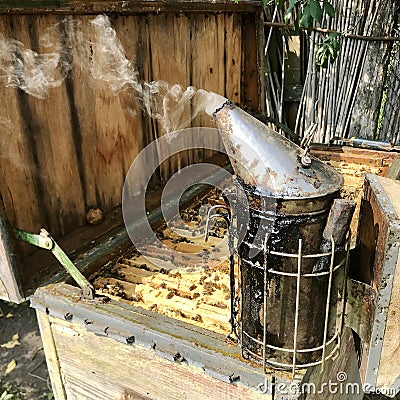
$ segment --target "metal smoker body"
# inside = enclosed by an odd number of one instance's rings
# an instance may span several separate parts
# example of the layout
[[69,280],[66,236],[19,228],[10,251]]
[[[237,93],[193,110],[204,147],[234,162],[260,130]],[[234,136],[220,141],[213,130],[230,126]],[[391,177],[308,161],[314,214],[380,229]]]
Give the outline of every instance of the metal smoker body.
[[[213,114],[236,175],[235,203],[233,209],[234,227],[231,232],[238,244],[237,252],[240,274],[240,300],[237,309],[232,310],[232,323],[240,338],[243,355],[261,363],[278,368],[297,368],[319,364],[332,355],[337,348],[343,308],[340,299],[344,297],[345,257],[342,252],[322,254],[320,250],[322,235],[333,198],[338,197],[343,181],[342,176],[329,166],[312,157],[311,164],[305,167],[302,163],[303,150],[239,108],[227,102]],[[321,257],[330,257],[327,270],[315,272],[315,265]],[[249,218],[244,218],[247,211]]]

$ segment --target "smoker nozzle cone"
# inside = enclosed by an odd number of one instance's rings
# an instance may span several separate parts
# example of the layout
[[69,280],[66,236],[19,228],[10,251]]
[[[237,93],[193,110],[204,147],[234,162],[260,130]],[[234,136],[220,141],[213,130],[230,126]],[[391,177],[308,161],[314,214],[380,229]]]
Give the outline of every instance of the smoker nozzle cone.
[[333,168],[311,156],[311,165],[304,167],[301,162],[303,151],[300,147],[276,132],[232,103],[227,101],[218,108],[213,114],[235,173],[243,183],[250,186],[260,195],[287,199],[294,198],[309,198],[318,197],[337,192],[343,184],[343,177]]

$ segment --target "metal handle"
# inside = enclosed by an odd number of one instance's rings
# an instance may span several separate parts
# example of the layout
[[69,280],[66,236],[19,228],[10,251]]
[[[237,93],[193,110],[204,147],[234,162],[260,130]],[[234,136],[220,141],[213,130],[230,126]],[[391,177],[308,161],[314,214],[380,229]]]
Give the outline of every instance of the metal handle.
[[48,231],[43,228],[40,230],[40,234],[36,234],[15,228],[14,233],[17,239],[44,249],[51,251],[56,258],[67,271],[83,291],[83,298],[94,300],[94,288],[73,263],[67,255],[50,235]]

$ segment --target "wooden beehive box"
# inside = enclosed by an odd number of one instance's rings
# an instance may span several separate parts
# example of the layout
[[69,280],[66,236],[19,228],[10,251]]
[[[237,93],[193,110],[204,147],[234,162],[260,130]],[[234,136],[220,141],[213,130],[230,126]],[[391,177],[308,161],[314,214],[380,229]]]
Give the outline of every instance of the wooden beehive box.
[[[109,13],[111,24],[125,52],[126,60],[132,61],[138,71],[138,82],[164,81],[171,85],[177,84],[215,91],[246,107],[256,110],[263,104],[259,81],[262,68],[259,35],[262,26],[260,5],[253,1],[234,3],[222,1],[202,2],[149,1],[120,3],[116,2],[21,2],[17,5],[11,1],[0,4],[0,29],[4,46],[17,53],[32,50],[39,54],[39,66],[48,55],[57,54],[72,67],[61,77],[61,70],[50,77],[39,75],[46,72],[43,66],[34,77],[36,64],[27,61],[21,76],[10,63],[11,72],[0,85],[0,144],[1,166],[0,170],[2,223],[36,233],[43,225],[69,252],[81,249],[121,223],[120,203],[124,178],[134,158],[148,143],[162,135],[161,125],[145,116],[135,96],[136,92],[128,85],[116,93],[106,79],[119,79],[118,71],[94,80],[91,72],[96,66],[96,31],[91,30],[91,22],[99,13]],[[7,248],[3,255],[0,286],[0,297],[19,302],[30,295],[55,272],[45,268],[35,248],[15,243],[11,238],[4,237],[2,242]],[[104,223],[87,231],[85,213],[89,207],[100,207],[107,215]],[[152,181],[152,188],[162,185],[177,168],[176,158],[164,165]],[[182,165],[189,159],[196,162],[210,155],[206,152],[192,152],[182,161]],[[212,124],[211,118],[199,116],[193,122],[194,126]],[[190,114],[190,104],[186,113]]]
[[[64,271],[48,252],[17,242],[13,234],[12,227],[36,232],[44,225],[88,277],[101,266],[115,262],[131,245],[123,227],[120,206],[123,181],[132,160],[149,142],[162,135],[159,125],[146,118],[132,99],[133,93],[127,90],[116,93],[105,85],[91,79],[86,69],[72,68],[58,86],[50,88],[43,100],[12,86],[0,85],[1,134],[0,141],[0,297],[17,302],[33,296],[32,305],[36,308],[51,378],[56,399],[129,399],[146,398],[163,399],[180,398],[223,399],[271,398],[273,390],[266,396],[258,391],[265,378],[260,367],[243,361],[238,346],[226,341],[224,330],[208,329],[198,321],[164,315],[153,310],[115,299],[107,303],[86,300]],[[193,1],[91,2],[18,2],[1,3],[0,28],[6,39],[13,39],[38,52],[46,52],[46,42],[39,39],[42,33],[74,60],[76,49],[70,46],[79,26],[86,26],[97,13],[108,13],[129,59],[135,60],[141,80],[163,80],[185,86],[191,85],[220,93],[250,110],[262,109],[263,100],[262,81],[262,7],[257,1],[240,1],[236,4],[224,1],[200,2]],[[397,158],[392,154],[335,148],[328,151],[327,159],[335,161],[337,154],[344,155],[344,164],[355,157],[359,166],[372,162],[382,175],[396,167]],[[350,355],[331,362],[327,370],[332,376],[345,367],[351,376],[357,372],[355,357],[351,354],[352,338],[347,332],[343,341],[343,354],[347,348]],[[154,179],[149,208],[157,209],[158,188],[176,169],[176,160],[165,166]],[[105,220],[95,227],[85,224],[85,211],[94,205],[105,211]],[[290,382],[290,375],[271,371],[268,380]],[[195,162],[212,155],[196,153],[186,157]],[[149,217],[156,223],[159,214],[153,210]],[[209,124],[205,118],[199,118],[197,125]]]

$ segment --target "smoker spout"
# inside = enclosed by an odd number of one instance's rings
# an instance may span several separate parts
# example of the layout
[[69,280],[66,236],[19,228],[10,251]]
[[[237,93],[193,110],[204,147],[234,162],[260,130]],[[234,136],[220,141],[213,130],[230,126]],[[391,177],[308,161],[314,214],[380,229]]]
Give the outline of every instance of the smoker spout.
[[343,184],[343,177],[331,167],[311,156],[311,166],[305,167],[301,164],[302,149],[295,144],[271,129],[258,120],[228,101],[215,111],[213,115],[223,140],[228,155],[236,175],[245,184],[250,186],[260,195],[286,199],[295,198],[314,198],[337,192]]

